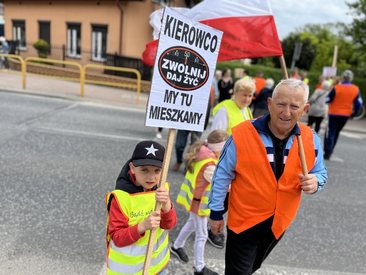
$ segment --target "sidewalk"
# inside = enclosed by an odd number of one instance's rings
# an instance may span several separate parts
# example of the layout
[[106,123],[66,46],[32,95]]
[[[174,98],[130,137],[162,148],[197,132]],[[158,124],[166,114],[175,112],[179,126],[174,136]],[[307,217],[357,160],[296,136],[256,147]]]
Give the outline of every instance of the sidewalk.
[[[27,80],[26,90],[23,90],[21,86],[21,77],[20,73],[13,71],[3,72],[5,71],[0,71],[0,90],[28,94],[47,96],[52,97],[65,98],[73,100],[87,101],[102,104],[145,110],[149,95],[146,93],[141,93],[138,101],[137,98],[137,92],[120,88],[116,88],[96,85],[85,84],[84,97],[80,97],[80,86],[79,82],[75,82],[31,74],[27,74]],[[366,117],[360,120],[349,120],[346,125],[343,131],[366,134]],[[306,121],[305,116],[302,121]]]
[[26,89],[22,90],[21,74],[17,72],[11,71],[5,72],[0,70],[0,90],[28,94],[39,95],[51,97],[65,98],[75,100],[86,101],[109,105],[133,108],[144,109],[146,108],[148,97],[148,93],[140,93],[139,99],[136,91],[128,90],[120,88],[97,85],[85,84],[83,97],[80,96],[80,83],[75,81],[65,80],[53,78],[32,74],[27,74],[26,81]]

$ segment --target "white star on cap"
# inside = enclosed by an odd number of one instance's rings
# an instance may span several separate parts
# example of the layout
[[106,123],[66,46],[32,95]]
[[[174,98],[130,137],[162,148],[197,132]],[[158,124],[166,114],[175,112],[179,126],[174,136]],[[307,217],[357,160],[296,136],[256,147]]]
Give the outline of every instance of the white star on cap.
[[156,156],[155,152],[159,150],[155,148],[154,147],[152,143],[150,147],[145,147],[145,148],[147,151],[146,156],[150,155],[148,154],[154,154],[152,155]]

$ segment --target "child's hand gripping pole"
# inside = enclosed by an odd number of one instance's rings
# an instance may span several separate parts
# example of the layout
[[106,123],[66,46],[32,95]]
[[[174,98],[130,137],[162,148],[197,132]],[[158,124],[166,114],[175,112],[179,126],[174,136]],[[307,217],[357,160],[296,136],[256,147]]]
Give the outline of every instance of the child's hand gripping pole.
[[[163,184],[165,184],[167,177],[170,161],[172,153],[173,146],[176,133],[176,129],[169,129],[168,133],[167,142],[164,158],[161,178],[159,182],[158,188]],[[156,233],[156,229],[152,229],[151,231],[150,229],[150,234],[148,243],[147,248],[144,265],[143,271],[143,275],[147,275],[151,261],[152,251]],[[157,202],[155,206],[155,211],[161,209],[162,207],[161,203]]]

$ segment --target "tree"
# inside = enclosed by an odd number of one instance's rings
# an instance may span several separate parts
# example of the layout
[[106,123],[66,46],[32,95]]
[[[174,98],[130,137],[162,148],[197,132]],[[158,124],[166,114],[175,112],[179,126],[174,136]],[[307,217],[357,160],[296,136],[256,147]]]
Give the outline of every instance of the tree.
[[332,65],[333,55],[335,45],[338,45],[339,50],[337,67],[341,69],[349,67],[359,60],[355,59],[356,53],[351,41],[347,40],[344,29],[344,25],[336,23],[329,23],[324,25],[316,24],[308,24],[292,33],[282,41],[282,46],[286,63],[290,66],[296,42],[302,42],[302,49],[300,59],[296,62],[296,66],[301,69],[321,72],[323,67]]
[[[314,45],[314,38],[307,35],[302,34],[302,32],[292,33],[282,41],[282,47],[284,56],[287,66],[291,65],[292,58],[294,51],[296,41],[302,43],[302,49],[300,59],[296,62],[296,66],[302,69],[309,70],[313,61],[315,57],[316,52],[316,48]],[[276,67],[280,67],[279,60],[280,59],[276,58],[274,60]]]
[[350,13],[354,16],[352,23],[347,27],[347,33],[352,37],[354,42],[359,45],[362,49],[364,52],[366,49],[366,0],[357,0],[359,1],[354,1],[350,3],[346,2],[350,9]]

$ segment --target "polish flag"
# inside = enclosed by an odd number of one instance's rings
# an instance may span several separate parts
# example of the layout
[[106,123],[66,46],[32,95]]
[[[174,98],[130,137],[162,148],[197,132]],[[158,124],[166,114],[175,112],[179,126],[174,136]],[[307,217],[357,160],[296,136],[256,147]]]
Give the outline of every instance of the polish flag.
[[[191,19],[210,26],[224,32],[218,57],[218,61],[222,61],[270,56],[279,56],[283,55],[274,20],[269,0],[204,0],[204,1],[190,9],[179,8],[178,12]],[[142,57],[144,63],[153,67],[158,43],[158,39],[147,44]],[[160,30],[161,21],[163,10],[157,10],[150,15],[150,24],[153,26],[155,39]]]

